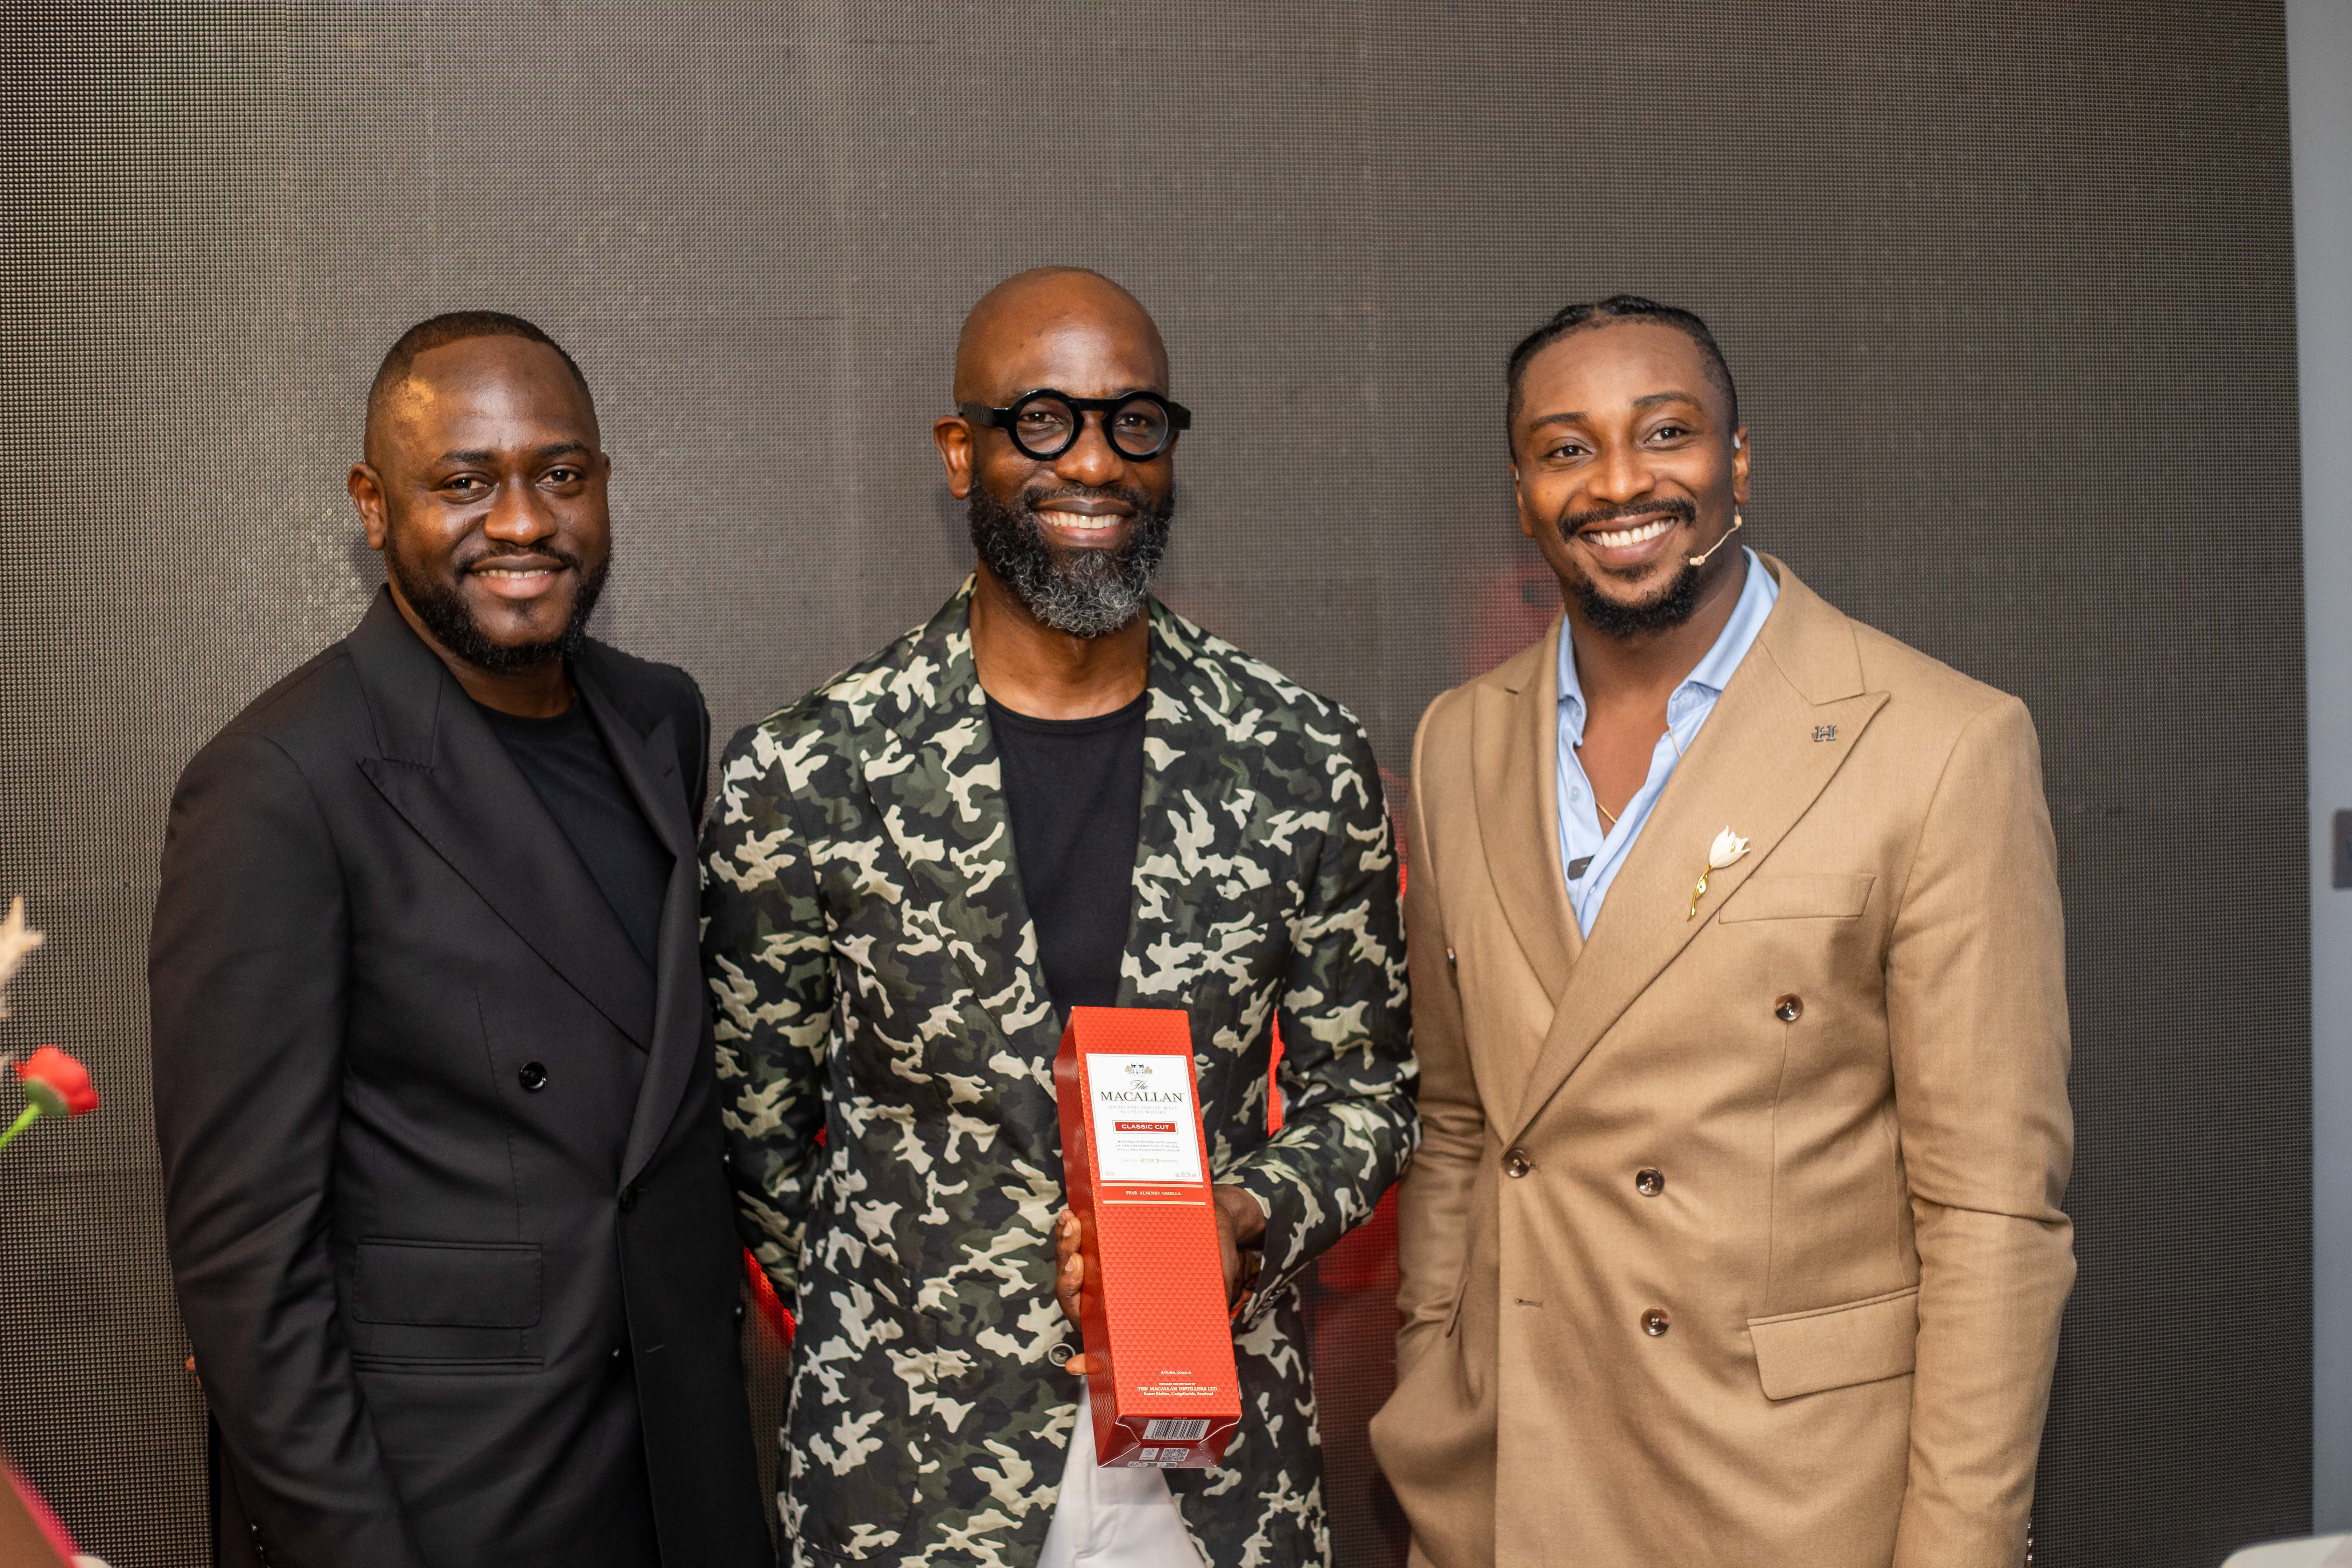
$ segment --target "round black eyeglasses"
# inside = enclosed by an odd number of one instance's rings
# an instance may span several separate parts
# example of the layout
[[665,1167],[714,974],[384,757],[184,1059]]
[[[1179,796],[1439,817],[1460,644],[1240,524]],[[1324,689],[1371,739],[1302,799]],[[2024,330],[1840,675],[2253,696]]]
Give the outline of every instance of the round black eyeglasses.
[[1178,431],[1191,428],[1191,411],[1150,391],[1134,392],[1109,398],[1078,398],[1048,387],[1027,392],[1002,408],[968,401],[957,405],[961,415],[973,423],[1003,430],[1018,449],[1034,459],[1049,460],[1066,453],[1076,443],[1087,414],[1100,412],[1108,443],[1124,457],[1138,460],[1152,458],[1166,449]]

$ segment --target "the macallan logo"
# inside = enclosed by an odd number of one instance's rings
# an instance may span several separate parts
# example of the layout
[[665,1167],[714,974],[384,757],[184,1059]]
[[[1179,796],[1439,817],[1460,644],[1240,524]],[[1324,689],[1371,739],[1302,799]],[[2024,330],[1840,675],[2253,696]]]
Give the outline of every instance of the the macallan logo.
[[1095,1097],[1097,1102],[1108,1104],[1183,1104],[1189,1099],[1185,1094],[1150,1089],[1145,1083],[1156,1074],[1153,1063],[1131,1058],[1121,1066],[1130,1081],[1122,1088],[1116,1079],[1096,1085]]
[[1187,1063],[1181,1056],[1097,1053],[1088,1063],[1087,1100],[1097,1179],[1110,1183],[1197,1183],[1202,1180],[1203,1159],[1193,1114],[1195,1093]]

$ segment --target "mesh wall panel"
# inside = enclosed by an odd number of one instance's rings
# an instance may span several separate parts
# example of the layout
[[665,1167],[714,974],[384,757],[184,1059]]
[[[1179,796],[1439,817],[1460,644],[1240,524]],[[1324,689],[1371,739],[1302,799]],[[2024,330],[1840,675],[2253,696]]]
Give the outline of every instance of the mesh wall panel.
[[[929,442],[960,312],[1002,274],[1048,258],[1102,267],[1158,312],[1199,427],[1185,440],[1171,602],[1361,713],[1392,769],[1426,700],[1534,637],[1556,597],[1511,522],[1497,364],[1515,336],[1562,300],[1628,287],[1700,310],[1727,347],[1756,442],[1750,535],[1847,610],[2028,700],[2041,726],[2070,911],[2080,1259],[2036,1509],[2043,1563],[2195,1564],[2306,1521],[2308,1491],[2308,1037],[2297,489],[2283,29],[2270,5],[1360,4],[419,4],[143,6],[131,20],[2,3],[10,128],[0,605],[0,879],[50,931],[0,1044],[64,1041],[92,1062],[108,1104],[70,1131],[44,1127],[0,1160],[0,1436],[95,1550],[122,1566],[201,1561],[203,1426],[160,1248],[141,966],[166,794],[184,760],[246,700],[353,623],[379,575],[341,493],[367,374],[401,327],[445,308],[515,310],[565,341],[595,384],[615,466],[617,564],[601,633],[698,675],[723,733],[782,703],[934,607],[970,559]],[[1343,1560],[1395,1563],[1396,1522],[1360,1434],[1385,1389],[1392,1268],[1370,1237],[1318,1287],[1318,1354]],[[757,1342],[762,1423],[779,1397],[776,1346]]]

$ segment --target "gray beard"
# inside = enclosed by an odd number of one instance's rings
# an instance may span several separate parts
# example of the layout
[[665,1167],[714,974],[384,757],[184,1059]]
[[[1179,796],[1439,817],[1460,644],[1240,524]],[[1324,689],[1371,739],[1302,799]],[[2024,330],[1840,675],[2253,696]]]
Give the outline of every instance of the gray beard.
[[[1002,503],[975,483],[968,503],[971,535],[979,558],[1040,624],[1069,636],[1093,639],[1124,629],[1142,613],[1150,582],[1165,552],[1171,531],[1173,496],[1153,509],[1141,492],[1133,489],[1089,490],[1069,488],[1023,494],[1014,504]],[[1111,549],[1058,550],[1046,537],[1036,515],[1042,502],[1081,496],[1120,499],[1135,509],[1136,523],[1127,542]]]

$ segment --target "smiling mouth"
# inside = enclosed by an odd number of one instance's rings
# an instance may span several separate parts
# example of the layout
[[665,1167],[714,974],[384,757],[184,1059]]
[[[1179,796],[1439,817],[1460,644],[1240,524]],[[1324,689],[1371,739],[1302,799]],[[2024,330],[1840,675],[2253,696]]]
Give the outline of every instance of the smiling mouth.
[[1619,549],[1633,547],[1657,538],[1669,531],[1675,524],[1676,520],[1671,517],[1662,517],[1652,521],[1616,530],[1589,530],[1581,536],[1600,548]]
[[494,556],[468,569],[467,574],[480,580],[480,590],[500,599],[519,604],[546,599],[561,577],[574,567],[573,562],[550,556],[530,557]]
[[1037,519],[1045,525],[1064,531],[1082,533],[1108,533],[1130,521],[1130,514],[1124,512],[1087,513],[1052,508],[1041,508],[1036,512]]

